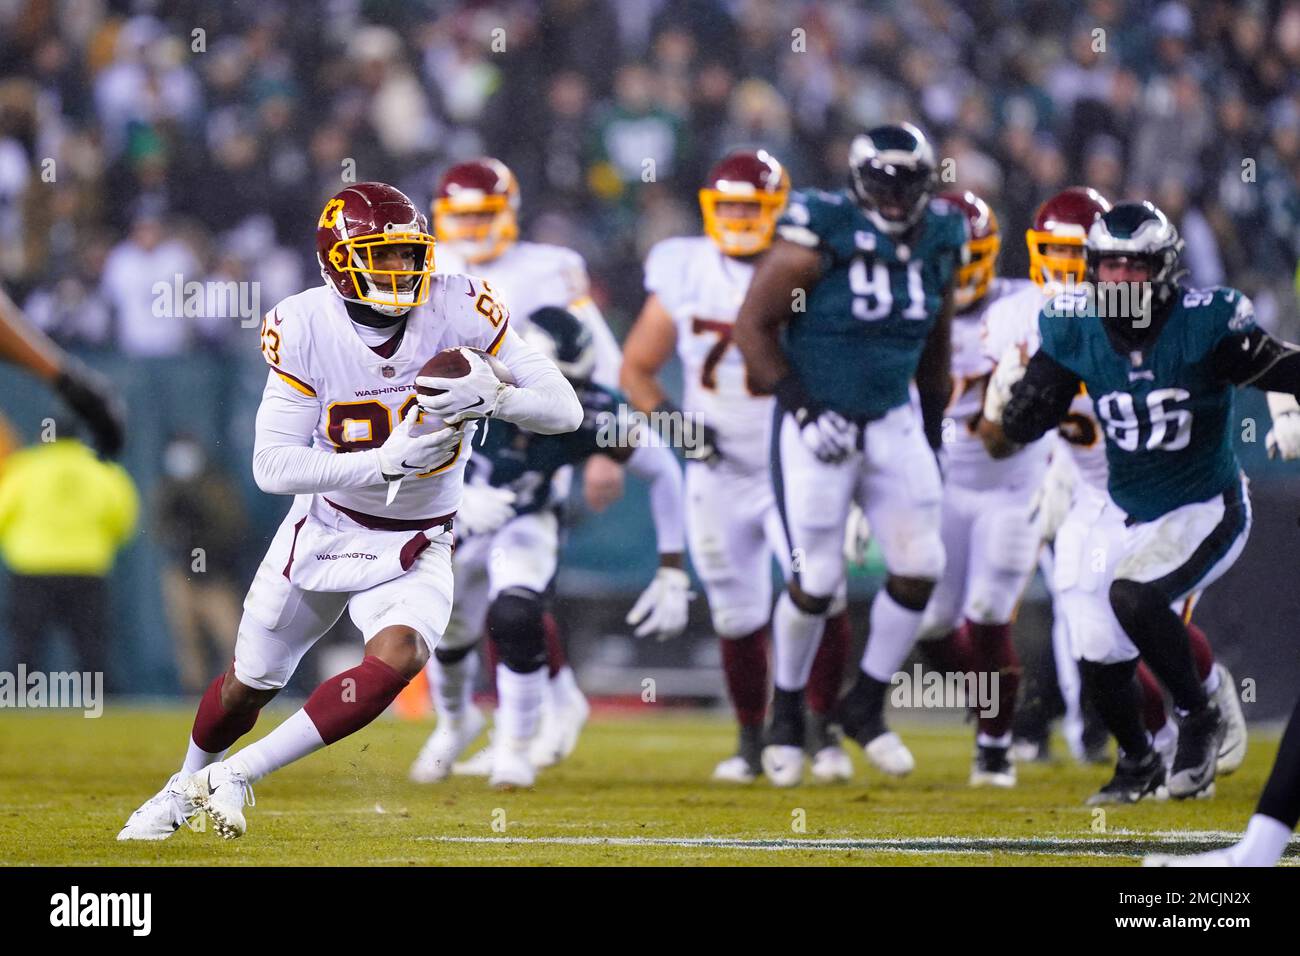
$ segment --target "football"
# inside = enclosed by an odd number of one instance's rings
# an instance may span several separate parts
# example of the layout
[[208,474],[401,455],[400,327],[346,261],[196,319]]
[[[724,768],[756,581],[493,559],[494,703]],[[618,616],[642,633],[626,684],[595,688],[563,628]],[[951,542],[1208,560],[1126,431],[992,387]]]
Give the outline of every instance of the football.
[[[460,378],[468,374],[470,370],[469,362],[463,353],[468,351],[476,353],[486,360],[500,381],[510,385],[516,384],[514,377],[506,365],[486,351],[466,346],[454,346],[441,350],[424,364],[418,373],[418,377]],[[444,390],[416,385],[417,394],[434,395],[441,394]]]

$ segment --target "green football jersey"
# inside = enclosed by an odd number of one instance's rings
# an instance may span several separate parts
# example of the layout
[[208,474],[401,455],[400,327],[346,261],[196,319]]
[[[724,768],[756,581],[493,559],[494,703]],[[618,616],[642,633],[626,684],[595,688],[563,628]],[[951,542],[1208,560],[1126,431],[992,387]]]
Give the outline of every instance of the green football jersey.
[[1113,347],[1100,318],[1086,314],[1091,308],[1086,290],[1063,294],[1047,305],[1038,319],[1043,351],[1083,380],[1105,432],[1110,495],[1127,514],[1139,521],[1150,521],[1181,506],[1214,498],[1238,480],[1240,469],[1232,444],[1230,428],[1235,386],[1215,374],[1214,349],[1228,335],[1246,332],[1255,326],[1251,301],[1236,289],[1218,287],[1210,289],[1180,289],[1168,321],[1144,350],[1121,354]]
[[966,235],[965,217],[940,199],[932,201],[906,244],[877,229],[845,190],[833,192],[811,190],[793,193],[778,226],[781,237],[822,252],[823,276],[808,293],[801,312],[796,301],[784,332],[783,347],[787,360],[813,399],[855,419],[875,419],[909,400],[909,385],[928,336],[938,316],[944,294],[960,262]]
[[486,426],[487,433],[469,461],[466,480],[484,481],[493,487],[508,488],[516,493],[515,512],[520,515],[537,512],[558,503],[552,499],[551,486],[556,473],[564,466],[583,464],[590,456],[609,450],[601,446],[601,431],[627,405],[621,394],[590,382],[578,382],[573,384],[584,409],[583,423],[575,431],[554,435],[542,435],[527,431],[510,422],[495,420]]

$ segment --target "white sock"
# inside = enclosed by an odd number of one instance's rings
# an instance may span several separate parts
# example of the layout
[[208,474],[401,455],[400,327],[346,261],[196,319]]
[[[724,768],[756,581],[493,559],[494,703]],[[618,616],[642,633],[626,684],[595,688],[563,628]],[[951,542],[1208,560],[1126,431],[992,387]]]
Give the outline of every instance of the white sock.
[[576,676],[572,668],[566,664],[550,679],[550,683],[556,694],[556,701],[567,702],[582,694],[576,682]]
[[773,617],[772,628],[774,648],[774,683],[777,688],[789,691],[805,689],[813,663],[823,635],[825,616],[806,613],[796,605],[787,591],[783,591],[777,601]]
[[265,737],[244,748],[227,761],[229,767],[244,774],[252,782],[325,746],[324,742],[314,723],[304,710],[299,709]]
[[433,701],[439,721],[461,719],[472,704],[472,692],[478,659],[476,652],[471,652],[458,661],[448,664],[433,656],[427,668],[433,692]]
[[869,622],[869,635],[860,666],[863,671],[876,680],[889,683],[905,661],[915,643],[923,613],[905,608],[889,595],[883,586],[876,594],[871,607]]
[[1213,666],[1208,676],[1203,680],[1203,687],[1207,694],[1212,695],[1216,693],[1221,683],[1220,675],[1220,671],[1217,665]]
[[1249,820],[1245,836],[1230,852],[1238,865],[1254,867],[1271,867],[1277,865],[1287,847],[1293,832],[1283,823],[1271,817],[1256,813]]
[[977,733],[976,741],[978,746],[1006,749],[1011,746],[1013,734],[1009,731],[1004,734],[996,737],[982,732]]
[[212,763],[222,760],[227,750],[220,753],[209,753],[198,747],[191,737],[189,741],[187,752],[180,773],[185,777],[190,776]]
[[496,726],[505,737],[517,740],[531,739],[536,733],[548,676],[544,667],[530,673],[523,674],[512,671],[502,663],[497,663],[496,675],[498,702]]

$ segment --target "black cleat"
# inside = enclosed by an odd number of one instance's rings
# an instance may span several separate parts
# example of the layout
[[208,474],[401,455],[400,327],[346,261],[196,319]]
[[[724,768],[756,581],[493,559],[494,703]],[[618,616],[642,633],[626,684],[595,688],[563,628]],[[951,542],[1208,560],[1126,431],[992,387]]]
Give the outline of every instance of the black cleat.
[[874,679],[860,671],[856,682],[838,704],[836,717],[846,735],[865,747],[872,741],[888,732],[883,713],[885,697],[889,685]]
[[772,717],[767,731],[766,742],[769,746],[785,746],[803,748],[806,740],[804,696],[802,691],[788,691],[776,688],[774,692],[771,711]]
[[1014,764],[1010,759],[1009,748],[978,745],[969,781],[970,786],[975,787],[991,786],[1001,788],[1013,788],[1016,783],[1016,772]]
[[829,716],[810,712],[808,719],[804,747],[806,754],[811,758],[827,747],[839,746],[842,737],[838,729],[831,721]]
[[1213,796],[1218,755],[1227,729],[1217,705],[1210,701],[1203,709],[1178,718],[1179,734],[1177,749],[1169,777],[1169,795],[1177,800],[1199,796]]
[[1085,802],[1090,806],[1134,803],[1149,796],[1161,801],[1168,796],[1165,767],[1159,753],[1152,747],[1140,758],[1135,759],[1121,754],[1113,776],[1100,790]]

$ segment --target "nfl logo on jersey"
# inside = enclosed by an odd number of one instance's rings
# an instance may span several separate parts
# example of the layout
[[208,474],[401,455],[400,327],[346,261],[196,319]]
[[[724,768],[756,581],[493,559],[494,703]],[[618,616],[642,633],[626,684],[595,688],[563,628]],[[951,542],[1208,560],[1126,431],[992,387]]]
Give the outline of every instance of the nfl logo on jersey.
[[384,378],[391,378],[395,376],[396,372],[395,367],[391,365],[384,365],[381,369],[381,373]]

